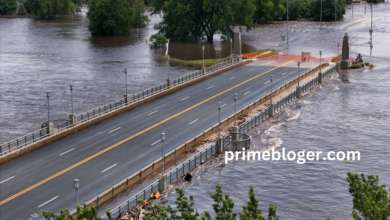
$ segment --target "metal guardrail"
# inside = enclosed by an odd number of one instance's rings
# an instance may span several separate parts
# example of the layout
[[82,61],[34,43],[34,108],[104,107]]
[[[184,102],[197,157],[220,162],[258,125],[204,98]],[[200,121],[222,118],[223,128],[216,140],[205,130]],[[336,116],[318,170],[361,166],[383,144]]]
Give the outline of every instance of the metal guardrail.
[[[0,145],[0,156],[6,155],[6,154],[26,146],[49,136],[48,132],[48,128],[43,128],[13,140],[4,143]],[[77,124],[85,122],[97,117],[100,116],[127,105],[126,98],[119,99],[86,112],[77,115]],[[204,74],[202,69],[185,75],[172,80],[172,87],[180,85],[189,81],[211,73],[215,71],[219,70],[237,63],[239,63],[239,58],[235,58],[225,61],[221,62],[206,68],[206,72]],[[167,82],[166,82],[144,90],[130,95],[130,103],[136,102],[161,92],[167,90],[169,87]],[[59,132],[69,128],[73,125],[70,120],[65,120],[65,121],[54,125],[55,132]]]
[[[199,164],[216,153],[216,149],[217,143],[215,142],[197,154],[176,167],[167,174],[167,183],[170,184],[177,180]],[[122,211],[125,213],[127,212],[137,205],[137,199],[142,199],[144,200],[150,197],[145,197],[145,195],[149,195],[154,191],[149,191],[155,189],[156,192],[159,188],[159,181],[156,181],[134,196],[117,207],[110,211],[113,216],[118,216]],[[238,132],[242,134],[242,140],[244,140],[244,147],[249,149],[250,141],[250,137],[244,133],[246,132],[268,118],[269,116],[269,106],[239,126]],[[279,100],[274,104],[275,112],[281,109],[289,103],[296,99],[296,90],[295,90]],[[223,137],[223,145],[224,149],[229,149],[229,145],[232,143],[231,139],[231,135],[226,135],[228,136]],[[334,66],[323,73],[323,79],[328,78],[336,69]],[[302,86],[301,89],[308,85],[313,81],[318,83],[318,75],[315,78]],[[284,85],[278,88],[284,87]],[[149,194],[144,194],[147,192]]]

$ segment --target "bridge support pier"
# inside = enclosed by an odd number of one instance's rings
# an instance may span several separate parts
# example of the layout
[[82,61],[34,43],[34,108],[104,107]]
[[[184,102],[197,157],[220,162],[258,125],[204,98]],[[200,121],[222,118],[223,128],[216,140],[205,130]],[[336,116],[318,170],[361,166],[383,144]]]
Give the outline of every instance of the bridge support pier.
[[131,103],[131,96],[128,94],[126,94],[125,96],[124,94],[125,102],[127,105]]
[[270,117],[274,117],[274,104],[271,104],[269,107],[269,115]]
[[167,181],[167,174],[160,174],[159,188],[160,190],[158,191],[162,192],[166,190],[167,188],[167,184],[168,186]]
[[296,98],[300,98],[301,96],[301,88],[302,87],[298,86],[296,88]]
[[77,115],[73,114],[69,115],[69,117],[71,126],[72,125],[78,124],[77,123]]
[[217,142],[216,151],[218,153],[222,153],[223,151],[223,139],[221,138],[217,138]]
[[171,79],[167,79],[167,83],[169,89],[170,88],[172,87],[172,80]]

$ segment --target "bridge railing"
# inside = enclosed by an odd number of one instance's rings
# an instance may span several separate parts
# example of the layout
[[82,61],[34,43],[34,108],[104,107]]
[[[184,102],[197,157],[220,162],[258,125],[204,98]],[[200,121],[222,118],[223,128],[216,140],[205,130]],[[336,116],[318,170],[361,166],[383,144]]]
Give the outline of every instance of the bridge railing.
[[[48,129],[47,127],[41,129],[28,134],[0,145],[0,156],[6,155],[6,154],[24,147],[49,136]],[[97,117],[108,113],[124,106],[128,104],[126,98],[122,98],[88,111],[81,113],[77,115],[77,124],[85,122]],[[189,81],[229,66],[233,64],[239,63],[240,59],[238,57],[207,67],[207,70],[204,74],[203,70],[199,70],[185,75],[172,80],[172,86],[177,86]],[[130,95],[130,103],[136,102],[166,90],[170,88],[167,82],[157,85],[145,90]],[[54,133],[59,132],[72,127],[72,123],[70,119],[54,124]]]

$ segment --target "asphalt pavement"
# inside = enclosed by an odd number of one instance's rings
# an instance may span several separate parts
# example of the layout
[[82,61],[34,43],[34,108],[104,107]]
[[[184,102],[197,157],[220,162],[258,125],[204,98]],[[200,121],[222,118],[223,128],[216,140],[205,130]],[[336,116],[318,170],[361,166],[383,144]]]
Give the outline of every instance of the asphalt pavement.
[[[166,140],[164,144],[165,151],[169,152],[210,127],[218,123],[218,102],[222,102],[221,119],[225,118],[234,113],[234,92],[238,95],[237,110],[244,107],[270,92],[270,75],[273,75],[273,85],[274,89],[297,77],[297,71],[296,62],[283,61],[261,60],[233,69],[170,94],[139,107],[90,127],[4,164],[0,165],[0,219],[42,219],[41,210],[60,212],[62,208],[74,209],[76,201],[76,194],[73,185],[73,179],[80,179],[79,202],[88,201],[122,180],[130,176],[152,162],[161,157],[161,150],[160,133],[166,133]],[[301,63],[301,74],[318,65],[318,63]]]

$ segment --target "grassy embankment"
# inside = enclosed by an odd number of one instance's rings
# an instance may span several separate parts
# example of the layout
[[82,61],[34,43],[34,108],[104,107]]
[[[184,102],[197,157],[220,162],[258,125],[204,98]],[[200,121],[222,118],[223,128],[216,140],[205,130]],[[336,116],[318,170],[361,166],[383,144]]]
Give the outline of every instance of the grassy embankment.
[[[200,66],[204,65],[203,64],[203,60],[196,60],[188,61],[175,58],[170,58],[170,62],[171,62],[183,65]],[[204,60],[205,64],[205,66],[210,66],[218,62],[229,59],[227,58],[223,58],[225,59],[206,59]],[[166,61],[168,57],[155,54],[154,57],[158,58],[158,59]]]

